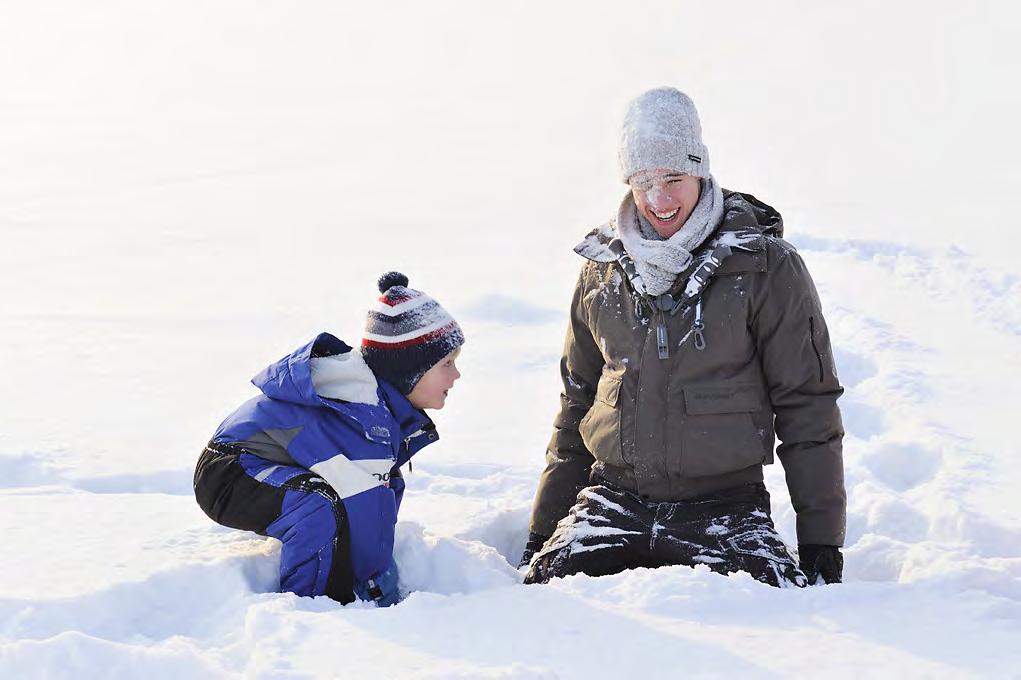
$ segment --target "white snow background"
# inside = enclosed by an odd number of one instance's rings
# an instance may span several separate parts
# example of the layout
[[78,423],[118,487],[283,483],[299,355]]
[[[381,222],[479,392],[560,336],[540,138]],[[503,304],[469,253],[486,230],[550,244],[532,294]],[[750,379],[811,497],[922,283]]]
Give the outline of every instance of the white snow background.
[[[0,2],[0,443],[0,678],[360,678],[1021,677],[1021,460],[1017,437],[1021,376],[1021,288],[1017,255],[1021,97],[1017,83],[1019,10],[1008,2],[546,3],[21,2]],[[724,186],[752,193],[779,208],[821,291],[842,378],[849,516],[844,585],[796,590],[774,590],[745,577],[677,567],[523,587],[515,567],[559,392],[557,366],[571,289],[581,262],[570,247],[613,212],[624,190],[616,171],[617,129],[627,99],[663,83],[688,90],[700,109],[714,173]],[[455,314],[467,333],[461,379],[436,417],[443,439],[416,458],[398,528],[397,557],[411,598],[391,610],[276,594],[276,542],[216,527],[191,497],[192,465],[219,421],[254,392],[248,378],[322,329],[356,342],[380,272],[398,268]],[[789,500],[778,464],[767,470],[775,520],[788,542],[795,541]]]

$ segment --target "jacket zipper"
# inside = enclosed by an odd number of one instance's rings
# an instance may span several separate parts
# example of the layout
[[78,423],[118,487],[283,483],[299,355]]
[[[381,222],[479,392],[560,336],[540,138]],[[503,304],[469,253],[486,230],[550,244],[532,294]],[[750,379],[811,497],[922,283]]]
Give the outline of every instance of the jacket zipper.
[[[420,429],[419,431],[409,436],[404,439],[404,447],[406,451],[410,454],[410,442],[412,438],[423,433]],[[412,463],[410,455],[407,461],[408,467],[408,473],[411,474],[413,470]]]
[[[638,356],[635,395],[635,401],[636,407],[634,411],[634,420],[632,428],[632,448],[631,452],[633,455],[638,446],[638,436],[639,414],[637,407],[638,402],[641,397],[641,391],[643,372],[643,366],[647,344],[644,341],[641,345],[640,355]],[[625,448],[623,438],[623,427],[620,428],[621,436],[621,457],[625,464],[633,466],[630,461],[631,456],[625,455]],[[636,474],[636,493],[640,493],[641,483]],[[623,405],[620,405],[621,413],[618,417],[622,418],[623,410]]]
[[399,455],[395,460],[395,464],[399,466],[407,462],[409,475],[413,470],[410,448],[411,440],[421,436],[426,436],[435,430],[435,427],[430,427],[426,426],[408,436],[403,439],[403,449],[408,455],[407,459],[403,461],[400,459],[404,456]]

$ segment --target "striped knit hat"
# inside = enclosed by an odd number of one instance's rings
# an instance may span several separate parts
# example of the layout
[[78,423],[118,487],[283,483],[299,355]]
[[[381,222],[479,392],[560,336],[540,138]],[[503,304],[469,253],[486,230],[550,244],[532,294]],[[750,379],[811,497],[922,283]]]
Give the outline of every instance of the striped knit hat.
[[377,306],[368,312],[366,326],[362,343],[362,352],[366,362],[378,378],[385,380],[404,394],[409,394],[424,374],[444,357],[463,344],[465,340],[460,326],[434,299],[419,291],[408,288],[409,280],[403,273],[389,272],[379,278],[378,287],[382,295]]

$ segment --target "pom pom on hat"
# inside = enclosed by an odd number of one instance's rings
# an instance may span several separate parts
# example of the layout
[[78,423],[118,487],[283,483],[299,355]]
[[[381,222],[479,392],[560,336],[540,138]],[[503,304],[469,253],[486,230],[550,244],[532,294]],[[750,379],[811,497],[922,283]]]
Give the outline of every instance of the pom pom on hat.
[[408,277],[402,273],[397,271],[390,271],[379,277],[377,284],[380,293],[384,293],[393,286],[401,286],[406,287],[410,284]]

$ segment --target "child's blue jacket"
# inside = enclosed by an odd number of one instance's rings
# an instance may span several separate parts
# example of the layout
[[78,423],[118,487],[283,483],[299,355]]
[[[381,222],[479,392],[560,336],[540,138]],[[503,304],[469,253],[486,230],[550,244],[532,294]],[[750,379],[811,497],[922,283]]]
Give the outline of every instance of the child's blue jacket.
[[337,493],[347,514],[353,575],[357,583],[366,581],[387,568],[392,557],[395,524],[405,484],[399,468],[424,446],[439,439],[431,420],[388,383],[377,379],[377,405],[328,399],[318,396],[312,384],[311,357],[339,355],[354,351],[346,343],[324,332],[305,345],[266,368],[251,381],[264,393],[245,402],[220,425],[212,441],[237,444],[246,452],[241,461],[247,472],[261,482],[278,485],[308,470],[323,478]]

